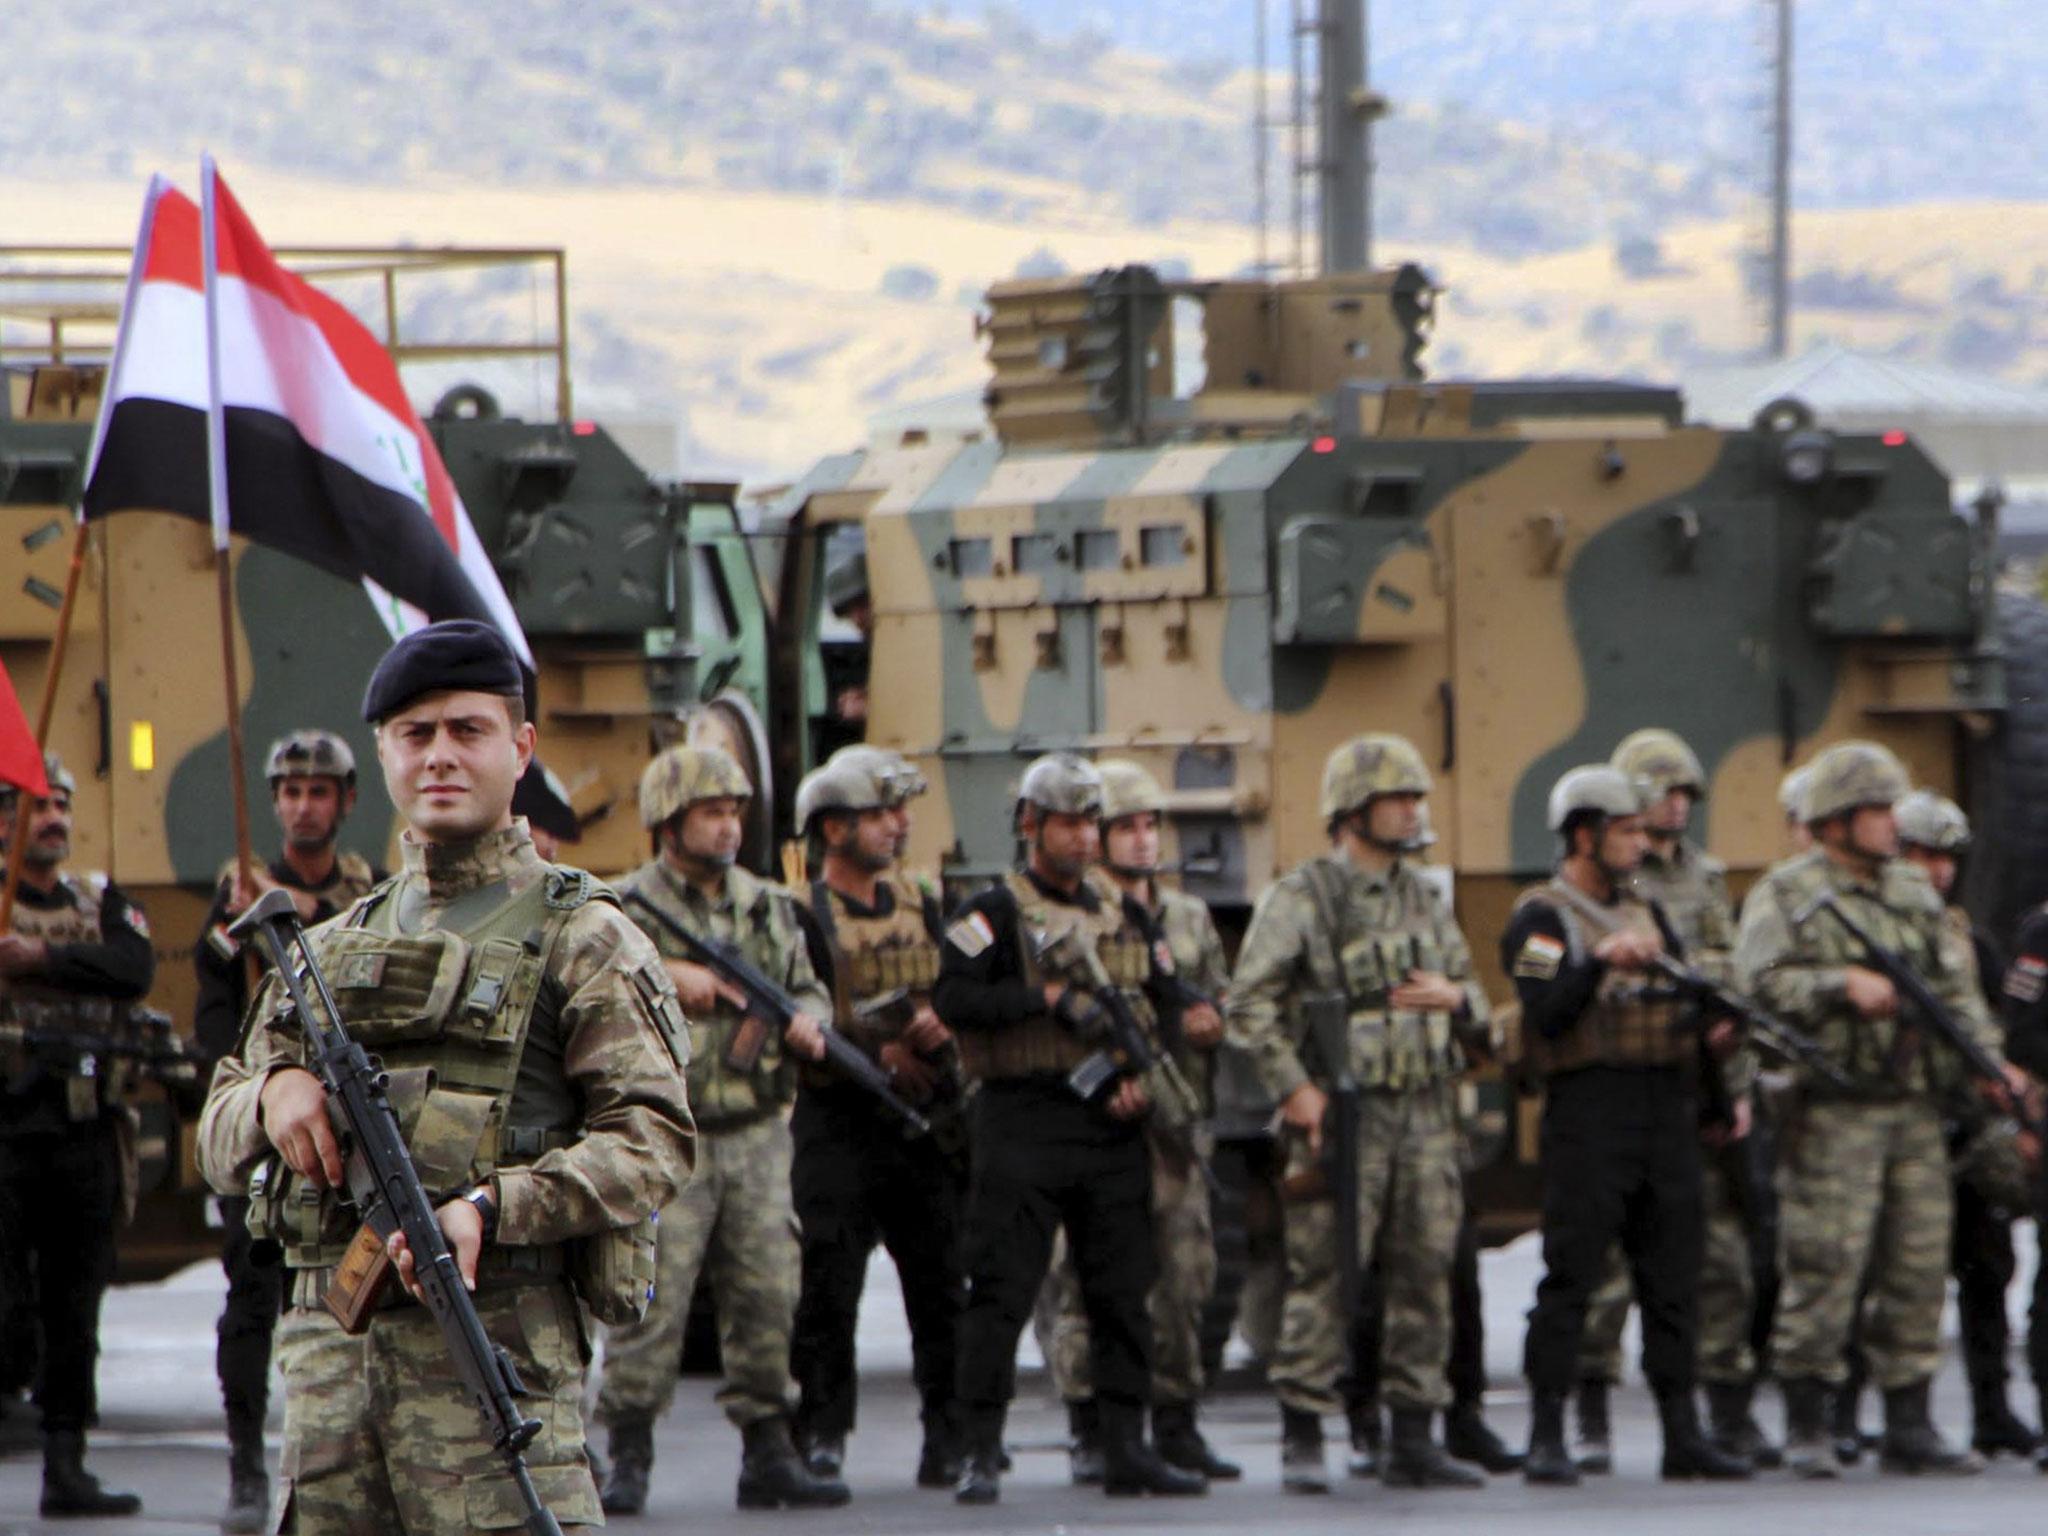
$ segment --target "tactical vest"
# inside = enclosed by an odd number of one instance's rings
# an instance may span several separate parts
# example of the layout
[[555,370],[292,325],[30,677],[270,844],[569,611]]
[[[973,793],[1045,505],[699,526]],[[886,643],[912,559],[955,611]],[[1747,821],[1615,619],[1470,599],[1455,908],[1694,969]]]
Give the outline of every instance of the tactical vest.
[[[0,1071],[8,1083],[22,1083],[32,1068],[53,1083],[61,1083],[65,1118],[78,1123],[96,1120],[103,1109],[118,1102],[127,1087],[128,1068],[122,1063],[72,1051],[10,1047]],[[0,1016],[30,1027],[70,1027],[97,1033],[109,1033],[125,1018],[127,1005],[105,997],[83,995],[28,978],[0,979]],[[49,908],[17,902],[10,929],[25,938],[40,939],[51,946],[102,942],[101,905],[104,877],[79,878],[68,874],[59,877],[57,890],[66,900]]]
[[[1096,910],[1047,898],[1025,874],[1012,870],[1003,881],[1017,903],[1017,935],[1022,981],[1036,992],[1050,979],[1035,959],[1034,946],[1077,928],[1092,937],[1107,975],[1127,999],[1144,1027],[1153,1025],[1150,1003],[1141,990],[1152,974],[1152,955],[1144,936],[1126,921],[1120,902],[1097,898]],[[961,1031],[959,1039],[963,1072],[974,1081],[1068,1072],[1087,1058],[1096,1047],[1079,1039],[1046,1012],[1038,1011],[1002,1029]]]
[[[1786,958],[1797,964],[1831,968],[1868,964],[1860,948],[1828,913],[1815,911],[1799,926],[1791,919],[1825,883],[1833,883],[1839,901],[1876,942],[1905,959],[1920,976],[1932,978],[1965,964],[1954,948],[1969,949],[1968,937],[1953,940],[1931,885],[1898,861],[1881,872],[1877,889],[1841,880],[1824,854],[1814,851],[1771,871],[1758,889],[1778,904],[1796,948]],[[1825,1053],[1855,1082],[1852,1098],[1883,1099],[1950,1091],[1962,1083],[1966,1074],[1954,1052],[1915,1033],[1901,1041],[1902,1016],[1863,1019],[1838,990],[1805,1018],[1790,1021],[1806,1026]],[[1817,1096],[1838,1094],[1824,1084],[1808,1081],[1806,1091]]]
[[[1684,1005],[1674,999],[1645,993],[1646,976],[1610,969],[1604,973],[1586,1010],[1556,1038],[1546,1038],[1524,1023],[1524,1052],[1531,1070],[1545,1078],[1595,1065],[1697,1068],[1697,1040],[1678,1028]],[[1625,893],[1600,911],[1601,923],[1597,925],[1585,910],[1591,899],[1557,877],[1522,894],[1514,910],[1540,899],[1558,913],[1565,928],[1570,964],[1580,964],[1598,941],[1608,933],[1629,930],[1662,938],[1652,906],[1637,895]]]
[[878,887],[891,893],[887,913],[857,912],[822,880],[811,882],[810,907],[831,954],[835,1025],[840,1032],[872,1056],[901,1032],[905,1016],[900,1009],[877,1016],[860,1012],[863,1005],[899,992],[911,1003],[928,1003],[937,978],[940,952],[927,920],[927,893],[915,881],[900,874],[885,876]]
[[1669,863],[1654,855],[1647,857],[1632,878],[1634,894],[1660,906],[1692,965],[1719,980],[1724,976],[1735,937],[1732,927],[1732,915],[1727,906],[1722,866],[1691,842],[1681,840],[1677,856]]
[[[700,1133],[736,1129],[783,1109],[795,1095],[794,1064],[785,1056],[780,1029],[767,1025],[759,1054],[749,1070],[741,1070],[730,1057],[736,1040],[749,1020],[745,1011],[721,997],[710,1009],[687,1012],[690,1057],[685,1075],[689,1101]],[[709,935],[733,941],[770,980],[781,983],[802,937],[786,894],[735,867],[725,874],[732,903],[733,932]],[[707,931],[703,912],[677,894],[678,879],[654,861],[629,876],[625,886],[633,898],[649,902],[687,930],[702,935]],[[643,929],[665,958],[691,959],[660,925],[648,921]]]
[[[389,1076],[388,1092],[424,1187],[436,1203],[491,1176],[499,1167],[519,1166],[578,1139],[582,1110],[575,1090],[559,1068],[525,1049],[537,1019],[552,1034],[560,1001],[544,984],[557,943],[575,911],[592,899],[616,899],[580,870],[552,869],[528,888],[414,936],[399,932],[395,881],[380,886],[308,937],[351,1038],[380,1060]],[[360,1218],[351,1205],[300,1180],[273,1157],[251,1178],[249,1228],[282,1244],[288,1267],[323,1270],[340,1262]],[[562,1247],[493,1247],[485,1252],[479,1275],[546,1277],[564,1272]]]
[[[1449,949],[1440,916],[1421,880],[1401,865],[1382,883],[1321,857],[1299,870],[1318,913],[1321,941],[1311,950],[1310,967],[1319,990],[1341,992],[1345,1001],[1353,1078],[1362,1088],[1400,1093],[1457,1078],[1466,1068],[1451,1012],[1393,1009],[1387,998],[1415,970],[1446,973]],[[1297,1040],[1306,1033],[1305,1021],[1297,1020]]]

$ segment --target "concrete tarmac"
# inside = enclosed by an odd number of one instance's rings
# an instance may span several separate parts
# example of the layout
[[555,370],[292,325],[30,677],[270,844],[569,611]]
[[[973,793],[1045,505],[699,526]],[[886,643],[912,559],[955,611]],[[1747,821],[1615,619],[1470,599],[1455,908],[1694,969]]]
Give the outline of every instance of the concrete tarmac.
[[[1205,1428],[1223,1453],[1245,1465],[1246,1478],[1195,1500],[1114,1501],[1067,1485],[1063,1413],[1051,1399],[1028,1337],[1008,1436],[1015,1462],[998,1507],[972,1511],[912,1484],[919,1434],[899,1297],[887,1259],[877,1258],[863,1310],[861,1424],[848,1453],[854,1503],[840,1511],[775,1516],[734,1510],[739,1438],[713,1404],[714,1383],[690,1378],[657,1433],[657,1460],[648,1515],[612,1523],[617,1531],[757,1532],[768,1525],[892,1533],[1029,1532],[1065,1536],[1150,1529],[1235,1536],[1352,1531],[1367,1523],[1408,1536],[1463,1536],[1481,1525],[1494,1532],[1777,1536],[1920,1536],[2030,1527],[2048,1495],[2048,1478],[2009,1458],[1971,1480],[1880,1478],[1869,1460],[1834,1485],[1797,1485],[1780,1472],[1737,1486],[1667,1485],[1657,1479],[1658,1434],[1648,1391],[1635,1379],[1616,1396],[1618,1473],[1569,1490],[1532,1490],[1511,1476],[1475,1492],[1416,1494],[1345,1479],[1324,1499],[1278,1492],[1277,1412],[1263,1389],[1223,1389],[1204,1407]],[[217,1270],[200,1265],[159,1285],[126,1288],[109,1295],[100,1381],[104,1425],[93,1438],[92,1464],[106,1480],[142,1493],[146,1512],[133,1520],[40,1522],[35,1515],[40,1473],[34,1454],[19,1450],[0,1461],[0,1533],[57,1530],[88,1536],[201,1536],[215,1531],[226,1488],[225,1447],[212,1368],[212,1325],[222,1293]],[[1493,1424],[1516,1444],[1526,1436],[1526,1400],[1516,1380],[1521,1326],[1538,1265],[1533,1241],[1527,1240],[1485,1257]],[[1950,1362],[1937,1388],[1937,1417],[1950,1435],[1967,1434],[1967,1400],[1959,1366]],[[1341,1424],[1329,1424],[1331,1470],[1342,1473]],[[2016,1302],[2033,1267],[2029,1240]],[[1779,1411],[1773,1399],[1763,1417],[1775,1432]],[[2031,1393],[2014,1394],[2031,1415]]]

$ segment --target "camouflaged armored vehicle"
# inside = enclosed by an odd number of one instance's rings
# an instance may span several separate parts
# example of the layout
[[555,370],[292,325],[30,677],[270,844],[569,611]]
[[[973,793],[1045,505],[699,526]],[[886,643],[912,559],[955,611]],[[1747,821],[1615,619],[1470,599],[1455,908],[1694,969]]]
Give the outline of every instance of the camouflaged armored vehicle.
[[[1790,402],[1737,433],[1688,424],[1676,391],[1600,381],[1427,382],[1420,376],[1434,293],[1416,267],[1287,282],[1166,283],[1138,266],[1085,278],[998,285],[982,323],[992,369],[987,432],[945,440],[926,433],[824,459],[748,528],[727,485],[655,483],[600,426],[573,420],[565,385],[555,421],[509,419],[480,390],[449,391],[431,426],[538,655],[541,747],[587,824],[577,860],[613,873],[644,856],[629,791],[652,747],[683,730],[715,734],[764,786],[748,858],[765,867],[799,775],[857,727],[838,700],[865,676],[867,737],[906,752],[928,778],[912,858],[960,888],[1010,862],[1010,793],[1024,761],[1054,747],[1136,758],[1169,787],[1169,858],[1233,928],[1267,880],[1324,845],[1314,791],[1328,749],[1363,729],[1399,731],[1422,748],[1436,776],[1434,856],[1484,964],[1516,889],[1549,864],[1542,798],[1555,775],[1649,723],[1679,731],[1711,777],[1699,831],[1742,881],[1780,852],[1774,791],[1784,766],[1847,734],[1887,741],[1923,783],[1960,798],[1996,834],[2045,732],[2000,729],[2007,697],[1993,614],[1988,529],[1957,516],[1941,471],[1905,438],[1827,435]],[[189,1013],[189,948],[230,841],[210,554],[202,528],[141,513],[98,525],[60,699],[55,743],[81,771],[78,863],[108,868],[150,908],[162,959],[156,1002]],[[48,357],[8,369],[0,419],[0,537],[15,554],[0,593],[0,654],[26,697],[40,690],[69,537],[65,514],[99,392],[97,367]],[[386,639],[361,591],[270,551],[235,551],[246,738],[254,745],[304,723],[339,729],[371,761],[357,690]],[[827,576],[864,554],[871,609],[865,633],[832,614]],[[130,1245],[130,1258],[191,1239],[194,1202],[160,1202]],[[1973,871],[1982,901],[2011,906],[2038,862],[2006,840],[2012,859]],[[370,773],[345,846],[385,856],[393,822]],[[191,1179],[168,1114],[156,1112],[159,1187]],[[245,770],[267,843],[259,756]]]

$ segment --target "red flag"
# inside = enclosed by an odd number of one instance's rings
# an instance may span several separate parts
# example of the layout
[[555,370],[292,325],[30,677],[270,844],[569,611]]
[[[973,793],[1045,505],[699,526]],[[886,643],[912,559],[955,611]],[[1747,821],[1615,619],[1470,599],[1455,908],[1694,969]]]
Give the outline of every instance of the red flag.
[[0,662],[0,782],[14,786],[40,798],[47,798],[50,793],[42,754],[22,710],[4,664]]
[[[396,365],[373,334],[335,299],[280,266],[222,180],[215,178],[216,308],[228,526],[245,537],[365,584],[394,634],[424,619],[471,618],[494,624],[530,667],[531,654],[513,609],[432,441],[405,393]],[[103,407],[101,443],[89,470],[82,511],[89,518],[128,508],[155,508],[209,520],[207,283],[200,207],[164,182],[152,182]]]

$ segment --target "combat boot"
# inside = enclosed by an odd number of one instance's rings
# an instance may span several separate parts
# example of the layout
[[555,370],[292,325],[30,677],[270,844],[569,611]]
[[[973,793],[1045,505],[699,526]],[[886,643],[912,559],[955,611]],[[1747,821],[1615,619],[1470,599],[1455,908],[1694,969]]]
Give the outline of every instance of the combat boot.
[[1956,1476],[1973,1475],[1984,1471],[1984,1460],[1973,1452],[1948,1445],[1932,1424],[1929,1410],[1930,1382],[1922,1381],[1911,1385],[1890,1389],[1884,1393],[1885,1428],[1878,1461],[1882,1471],[1915,1475],[1931,1474]]
[[1143,1409],[1136,1404],[1117,1403],[1100,1405],[1101,1442],[1104,1461],[1103,1491],[1110,1497],[1167,1496],[1200,1496],[1208,1492],[1205,1476],[1169,1464],[1145,1439]]
[[922,1447],[915,1477],[916,1485],[922,1488],[947,1488],[956,1486],[964,1467],[959,1437],[950,1418],[943,1414],[931,1414],[924,1419]]
[[1351,1407],[1347,1412],[1351,1453],[1347,1463],[1347,1474],[1356,1478],[1375,1478],[1379,1476],[1383,1441],[1383,1417],[1378,1402],[1374,1399]]
[[637,1515],[643,1512],[647,1501],[653,1456],[652,1421],[645,1419],[620,1420],[610,1426],[608,1448],[611,1466],[601,1486],[600,1503],[605,1514]]
[[1432,1410],[1396,1407],[1391,1410],[1391,1431],[1381,1473],[1382,1482],[1389,1487],[1416,1488],[1477,1488],[1485,1485],[1485,1478],[1456,1464],[1435,1442],[1432,1435]]
[[803,1452],[803,1460],[806,1467],[815,1477],[830,1479],[839,1477],[843,1470],[845,1451],[845,1438],[838,1436],[821,1436],[809,1441]]
[[1587,1377],[1579,1382],[1576,1398],[1576,1438],[1573,1452],[1576,1465],[1581,1472],[1592,1475],[1610,1474],[1613,1466],[1609,1409],[1609,1384],[1603,1378]]
[[1322,1423],[1314,1412],[1282,1406],[1281,1483],[1286,1492],[1308,1494],[1324,1494],[1329,1492],[1330,1486],[1324,1460]]
[[84,1436],[81,1431],[46,1431],[44,1439],[44,1464],[40,1511],[44,1517],[98,1516],[126,1516],[140,1513],[142,1506],[139,1496],[130,1492],[107,1489],[83,1466]]
[[1104,1480],[1104,1457],[1101,1440],[1099,1407],[1095,1399],[1068,1402],[1070,1479],[1074,1486],[1099,1486]]
[[1580,1482],[1580,1469],[1566,1449],[1564,1430],[1565,1394],[1557,1392],[1537,1391],[1532,1401],[1531,1438],[1522,1468],[1526,1484],[1555,1486],[1574,1486]]
[[1876,1438],[1860,1428],[1859,1419],[1862,1384],[1861,1376],[1852,1376],[1850,1380],[1834,1392],[1829,1420],[1835,1456],[1843,1467],[1854,1467],[1859,1463],[1864,1451],[1876,1443]]
[[1786,1379],[1782,1384],[1786,1418],[1786,1437],[1783,1455],[1784,1465],[1797,1477],[1809,1480],[1836,1478],[1840,1470],[1839,1442],[1830,1433],[1831,1395],[1828,1384],[1816,1378]]
[[1690,1388],[1661,1389],[1656,1398],[1663,1435],[1663,1451],[1660,1475],[1666,1480],[1746,1480],[1754,1474],[1748,1459],[1730,1454],[1710,1442],[1701,1431],[1695,1398]]
[[999,1412],[992,1420],[977,1414],[968,1419],[965,1434],[965,1452],[954,1494],[956,1502],[965,1505],[993,1505],[999,1500],[1000,1478],[1006,1464],[1002,1449],[1002,1420]]
[[847,1503],[851,1495],[847,1485],[836,1477],[815,1476],[796,1453],[787,1419],[778,1415],[744,1426],[742,1463],[736,1490],[736,1504],[743,1509],[838,1507]]
[[1988,1459],[2004,1452],[2020,1457],[2032,1456],[2041,1444],[2040,1436],[2013,1412],[2007,1397],[2003,1380],[1972,1385],[1972,1447]]
[[230,1419],[230,1489],[228,1502],[220,1521],[220,1530],[227,1536],[253,1536],[268,1530],[269,1490],[260,1421],[254,1425]]
[[1242,1475],[1241,1467],[1218,1456],[1198,1428],[1194,1404],[1154,1404],[1152,1415],[1154,1445],[1161,1457],[1172,1466],[1198,1473],[1212,1481],[1238,1480]]
[[1445,1412],[1444,1449],[1453,1458],[1479,1465],[1488,1473],[1499,1474],[1519,1470],[1523,1464],[1523,1454],[1510,1449],[1489,1426],[1484,1417],[1482,1403],[1476,1399],[1459,1399]]
[[1747,1382],[1713,1382],[1705,1385],[1709,1416],[1709,1433],[1714,1444],[1726,1454],[1744,1459],[1759,1470],[1770,1470],[1782,1466],[1783,1458],[1778,1447],[1771,1443],[1753,1415],[1754,1386]]

